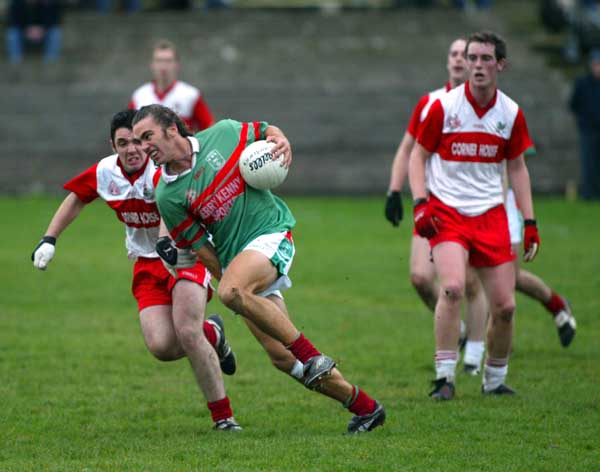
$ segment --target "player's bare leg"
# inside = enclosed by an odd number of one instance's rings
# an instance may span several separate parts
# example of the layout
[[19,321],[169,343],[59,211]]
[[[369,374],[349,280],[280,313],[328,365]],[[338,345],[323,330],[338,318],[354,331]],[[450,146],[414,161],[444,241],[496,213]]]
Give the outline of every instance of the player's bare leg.
[[215,401],[225,396],[223,381],[216,353],[205,337],[202,327],[204,315],[204,307],[206,300],[206,289],[193,282],[185,280],[179,280],[175,285],[172,291],[173,295],[173,322],[178,339],[189,360],[199,385],[209,402]]
[[428,239],[413,235],[411,242],[410,269],[410,274],[411,282],[413,286],[422,300],[433,312],[435,308],[439,291],[439,287],[436,278],[435,267],[431,259],[431,251]]
[[484,370],[483,389],[484,393],[515,393],[504,385],[507,373],[509,356],[512,343],[513,327],[513,320],[515,309],[514,289],[515,285],[515,274],[513,262],[507,262],[497,266],[480,268],[479,273],[489,302],[490,314],[487,337],[487,353]]
[[464,299],[467,261],[468,254],[464,247],[454,242],[443,242],[433,247],[433,255],[436,271],[438,275],[440,288],[435,311],[435,334],[436,348],[435,357],[436,379],[434,383],[434,389],[430,394],[434,399],[449,400],[454,396],[454,380],[458,357],[457,346],[460,334],[460,323],[461,301]]
[[[570,306],[564,298],[555,292],[539,277],[532,273],[521,268],[517,262],[515,262],[516,278],[516,289],[520,292],[540,302],[552,316],[558,331],[559,338],[562,346],[565,347],[569,346],[575,336],[576,328],[576,323],[571,311]],[[519,247],[513,244],[513,252],[518,253]]]
[[465,372],[471,375],[478,375],[485,348],[485,343],[484,341],[486,329],[488,313],[488,305],[484,290],[476,270],[468,265],[466,276],[466,288],[465,292],[466,304],[466,338],[467,336],[463,361]]
[[[218,295],[222,302],[231,309],[248,319],[248,326],[270,355],[273,363],[279,368],[293,366],[290,358],[286,358],[282,348],[289,352],[296,359],[304,364],[304,384],[308,387],[340,401],[355,415],[348,426],[348,432],[352,433],[369,431],[385,421],[385,413],[382,406],[359,389],[346,381],[330,358],[321,354],[293,325],[283,301],[277,297],[267,298],[257,295],[272,285],[278,277],[277,271],[266,256],[257,251],[247,250],[237,255],[227,268],[219,282]],[[322,376],[314,377],[313,382],[308,379],[321,364],[327,367]],[[279,346],[267,338],[275,338],[279,342]]]
[[180,359],[186,355],[180,345],[173,325],[171,305],[156,305],[142,309],[139,314],[141,328],[145,343],[148,349],[158,360],[165,361],[171,361]]

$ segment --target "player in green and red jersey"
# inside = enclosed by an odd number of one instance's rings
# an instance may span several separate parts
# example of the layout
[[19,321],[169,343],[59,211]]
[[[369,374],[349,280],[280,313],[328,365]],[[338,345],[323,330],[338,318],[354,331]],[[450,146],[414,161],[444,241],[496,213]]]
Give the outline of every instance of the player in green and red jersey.
[[[381,405],[361,390],[344,379],[331,358],[320,353],[314,346],[291,322],[279,290],[292,286],[287,276],[294,254],[291,231],[296,221],[283,201],[267,190],[257,190],[246,185],[240,174],[238,162],[244,147],[257,140],[265,139],[274,143],[274,159],[281,157],[282,165],[290,166],[292,153],[289,142],[280,129],[264,122],[242,123],[231,120],[222,121],[192,137],[178,116],[167,107],[152,105],[139,110],[134,120],[134,134],[141,140],[144,152],[163,170],[156,191],[156,200],[162,217],[177,248],[191,248],[219,281],[218,296],[225,305],[243,316],[250,329],[268,353],[276,366],[301,380],[306,387],[317,390],[339,401],[355,414],[348,426],[348,433],[366,432],[384,423],[385,411]],[[301,363],[302,375],[294,375],[293,371]]]

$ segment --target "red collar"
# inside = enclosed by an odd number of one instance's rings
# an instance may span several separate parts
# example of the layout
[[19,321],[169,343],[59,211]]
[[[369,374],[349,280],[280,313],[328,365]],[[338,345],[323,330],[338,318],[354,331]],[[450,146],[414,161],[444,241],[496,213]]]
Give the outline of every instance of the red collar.
[[452,88],[450,81],[448,81],[445,86],[446,93],[447,92],[449,92]]
[[492,98],[486,106],[482,107],[478,104],[472,95],[470,91],[469,85],[469,81],[465,81],[465,94],[467,99],[472,106],[475,112],[479,118],[482,118],[486,113],[491,108],[495,105],[497,97],[497,89],[494,90],[494,94]]
[[156,81],[152,80],[153,88],[155,94],[160,101],[162,101],[170,91],[174,88],[178,81],[176,80],[171,83],[163,92],[160,92],[157,87]]
[[118,156],[117,157],[117,164],[118,166],[121,170],[122,175],[133,185],[136,180],[144,173],[149,161],[149,157],[146,157],[146,159],[142,167],[137,171],[132,174],[128,174],[124,168]]

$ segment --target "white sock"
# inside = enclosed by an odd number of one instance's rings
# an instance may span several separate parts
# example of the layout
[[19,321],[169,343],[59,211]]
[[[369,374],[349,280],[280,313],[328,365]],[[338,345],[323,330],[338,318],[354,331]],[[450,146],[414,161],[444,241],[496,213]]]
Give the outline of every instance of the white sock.
[[508,369],[508,363],[502,366],[498,366],[488,365],[489,359],[486,362],[484,369],[483,382],[483,387],[486,392],[493,390],[503,384],[506,378]]
[[467,340],[463,362],[465,364],[473,365],[480,368],[484,353],[485,349],[485,345],[484,341],[475,341]]
[[289,375],[297,379],[302,379],[304,375],[304,364],[298,360],[296,360],[290,372],[289,371]]
[[435,359],[436,379],[447,378],[449,382],[454,382],[455,373],[458,357],[457,351],[448,351],[438,350],[435,354]]

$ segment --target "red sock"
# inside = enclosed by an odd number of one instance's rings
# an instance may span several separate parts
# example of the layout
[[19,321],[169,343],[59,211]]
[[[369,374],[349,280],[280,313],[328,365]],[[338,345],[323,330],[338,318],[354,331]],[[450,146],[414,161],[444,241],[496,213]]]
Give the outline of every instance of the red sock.
[[291,345],[285,347],[301,362],[306,363],[310,358],[321,355],[321,354],[314,346],[310,341],[306,339],[301,332],[300,335]]
[[210,344],[214,347],[216,347],[217,339],[217,335],[215,327],[210,323],[208,321],[204,321],[203,324],[203,331],[206,338]]
[[[362,416],[367,415],[371,413],[375,410],[376,406],[375,400],[370,397],[363,391],[354,386],[353,385],[353,389],[352,398],[356,395],[356,399],[352,402],[348,408],[350,412],[354,413],[355,415]],[[357,388],[358,390],[358,394],[356,394]]]
[[233,416],[233,412],[230,406],[230,401],[226,395],[223,399],[213,402],[208,402],[207,404],[212,416],[213,421],[216,422],[220,420],[229,418]]
[[548,311],[555,315],[562,310],[565,309],[565,304],[563,300],[557,293],[553,291],[550,300],[546,303],[544,305]]

